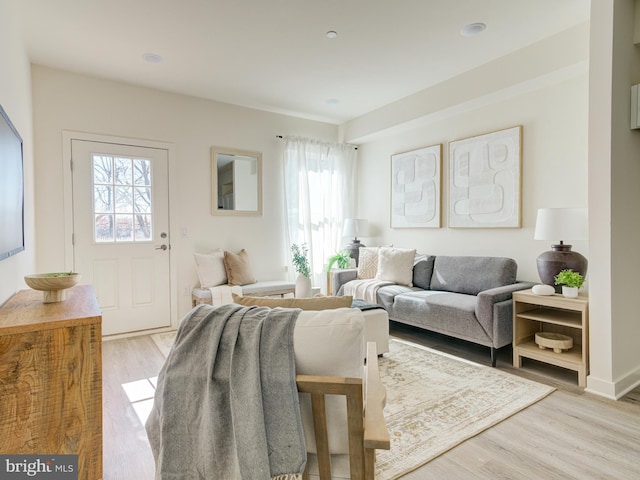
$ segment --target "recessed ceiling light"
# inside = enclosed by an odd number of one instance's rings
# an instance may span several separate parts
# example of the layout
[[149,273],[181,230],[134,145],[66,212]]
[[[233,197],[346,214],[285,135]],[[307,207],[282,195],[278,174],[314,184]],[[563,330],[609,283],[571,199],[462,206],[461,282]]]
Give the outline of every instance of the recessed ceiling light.
[[340,102],[339,99],[335,98],[330,98],[325,101],[325,103],[328,105],[336,105]]
[[463,36],[472,36],[477,35],[483,32],[486,28],[486,24],[478,22],[479,23],[473,23],[466,25],[461,29],[460,34]]
[[163,60],[161,56],[153,53],[146,53],[142,55],[142,56],[144,60],[150,63],[161,63]]
[[326,37],[330,39],[332,39],[336,38],[338,34],[337,33],[336,31],[331,31],[333,30],[326,32]]

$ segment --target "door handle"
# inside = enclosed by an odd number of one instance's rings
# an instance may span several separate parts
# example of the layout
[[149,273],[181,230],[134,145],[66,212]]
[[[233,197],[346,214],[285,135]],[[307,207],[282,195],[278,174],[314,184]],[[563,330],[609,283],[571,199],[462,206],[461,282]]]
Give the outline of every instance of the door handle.
[[155,246],[156,251],[157,250],[162,250],[164,251],[168,249],[168,246],[165,244],[161,244],[163,245]]

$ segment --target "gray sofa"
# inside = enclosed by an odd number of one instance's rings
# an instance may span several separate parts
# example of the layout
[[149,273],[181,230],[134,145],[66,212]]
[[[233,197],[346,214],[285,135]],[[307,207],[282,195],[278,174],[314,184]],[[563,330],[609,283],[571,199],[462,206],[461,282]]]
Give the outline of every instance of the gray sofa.
[[[380,287],[377,291],[377,303],[388,311],[389,319],[490,347],[492,366],[495,366],[497,349],[512,343],[512,292],[533,287],[534,283],[516,281],[517,265],[513,259],[500,257],[446,256],[421,256],[413,268],[413,287],[394,284]],[[334,270],[333,279],[334,292],[342,293],[344,284],[357,278],[357,269]]]

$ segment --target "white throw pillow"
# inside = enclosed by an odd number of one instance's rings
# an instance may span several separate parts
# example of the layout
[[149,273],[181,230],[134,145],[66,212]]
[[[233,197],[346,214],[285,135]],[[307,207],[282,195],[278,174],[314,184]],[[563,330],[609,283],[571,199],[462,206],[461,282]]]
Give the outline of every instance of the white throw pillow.
[[357,279],[372,279],[376,277],[378,262],[378,253],[379,247],[361,247],[359,250],[359,257],[357,269]]
[[[364,332],[364,317],[362,311],[356,308],[339,308],[332,310],[313,311],[309,310],[301,311],[297,319],[294,331],[295,366],[296,374],[363,378],[363,362],[365,355]],[[329,396],[326,400],[329,445],[332,454],[347,454],[349,449],[345,398],[340,396]],[[308,452],[316,453],[310,397],[302,393],[300,397],[302,420]]]
[[219,249],[207,254],[194,253],[194,256],[201,288],[208,288],[217,286],[227,284],[227,276],[224,264],[224,251]]
[[414,260],[416,255],[416,249],[404,249],[389,247],[381,247],[378,252],[378,262],[377,273],[375,277],[378,280],[394,282],[401,285],[412,286]]

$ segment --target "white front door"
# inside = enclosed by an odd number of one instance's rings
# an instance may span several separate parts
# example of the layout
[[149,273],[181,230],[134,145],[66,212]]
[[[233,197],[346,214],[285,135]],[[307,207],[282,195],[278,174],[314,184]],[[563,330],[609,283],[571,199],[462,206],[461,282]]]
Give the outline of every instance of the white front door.
[[168,208],[168,152],[164,149],[73,139],[71,143],[73,218],[73,246],[74,268],[82,277],[82,283],[92,283],[103,315],[103,335],[124,333],[169,326],[171,321],[169,213]]

